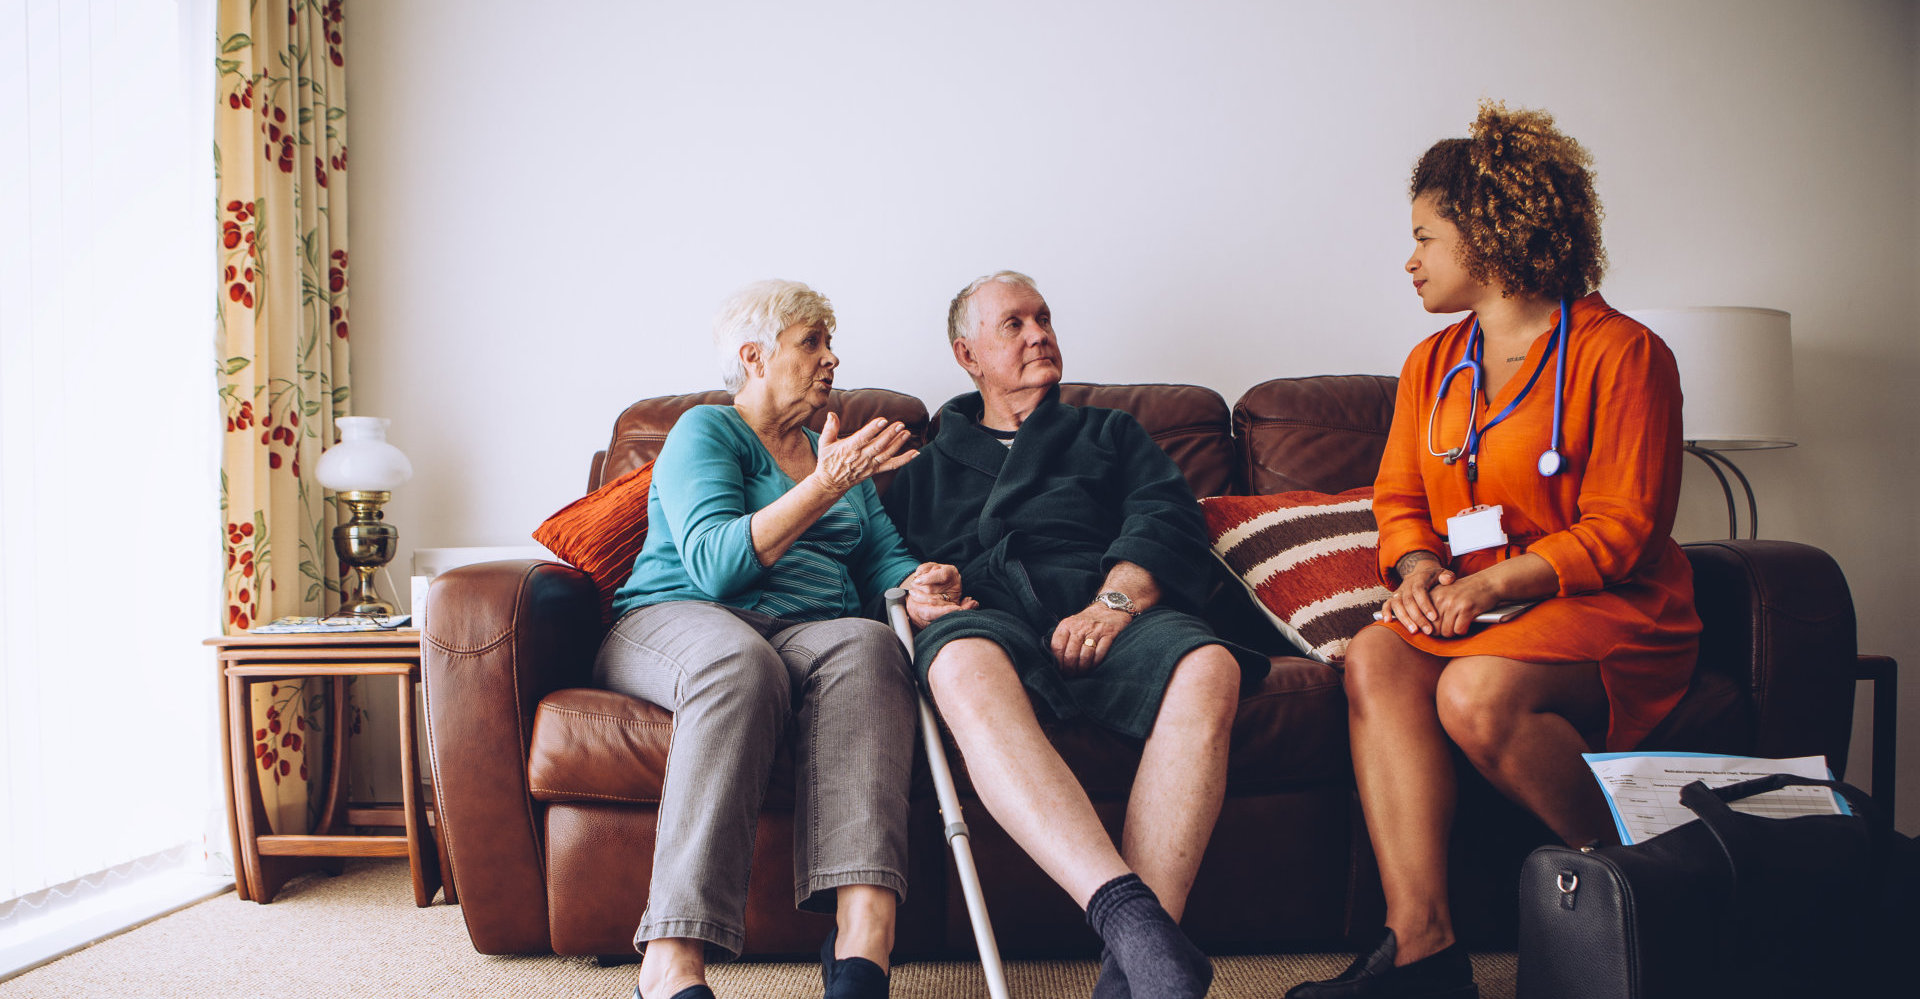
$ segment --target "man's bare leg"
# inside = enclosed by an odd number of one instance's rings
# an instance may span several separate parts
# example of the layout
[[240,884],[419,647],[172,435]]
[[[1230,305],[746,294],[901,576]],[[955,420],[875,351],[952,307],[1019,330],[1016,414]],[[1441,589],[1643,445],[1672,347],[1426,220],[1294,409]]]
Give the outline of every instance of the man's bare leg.
[[997,822],[1032,859],[1084,909],[1098,887],[1129,872],[1078,781],[1042,732],[1025,689],[1008,658],[999,645],[984,639],[958,639],[943,647],[927,673],[933,698],[962,753],[974,789]]
[[1190,653],[1177,664],[1142,754],[1129,801],[1120,855],[1145,881],[1176,921],[1181,917],[1203,854],[1211,836],[1224,799],[1231,730],[1239,701],[1241,673],[1237,660],[1221,645],[1208,645]]
[[1113,979],[1131,983],[1145,995],[1175,999],[1201,999],[1212,981],[1212,966],[1184,935],[1144,881],[1130,871],[1111,841],[1080,784],[1043,733],[1013,665],[998,644],[982,639],[959,639],[944,646],[927,672],[933,697],[960,747],[976,792],[999,824],[1084,910],[1121,973]]

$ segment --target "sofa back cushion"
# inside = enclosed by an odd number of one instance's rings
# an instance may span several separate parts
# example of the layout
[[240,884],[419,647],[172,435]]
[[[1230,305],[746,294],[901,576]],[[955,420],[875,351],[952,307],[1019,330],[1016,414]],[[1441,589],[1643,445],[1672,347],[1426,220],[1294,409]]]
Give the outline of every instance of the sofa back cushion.
[[[607,449],[595,455],[588,482],[589,492],[655,458],[668,432],[683,413],[695,406],[731,404],[732,395],[719,389],[684,395],[656,397],[635,402],[618,416]],[[808,425],[818,432],[829,412],[839,413],[842,427],[857,427],[878,416],[903,422],[913,436],[909,446],[916,447],[925,440],[929,419],[927,409],[917,398],[884,389],[866,388],[849,390],[833,389],[826,407]],[[874,480],[882,491],[889,476]]]
[[1230,491],[1234,482],[1234,448],[1229,410],[1221,395],[1205,387],[1175,384],[1116,385],[1084,383],[1062,383],[1061,401],[1070,405],[1101,407],[1125,411],[1135,418],[1183,472],[1196,497],[1218,496]]
[[1273,379],[1250,388],[1234,406],[1232,417],[1240,474],[1235,491],[1255,495],[1297,491],[1336,493],[1374,484],[1392,420],[1398,379],[1389,376],[1347,375]]

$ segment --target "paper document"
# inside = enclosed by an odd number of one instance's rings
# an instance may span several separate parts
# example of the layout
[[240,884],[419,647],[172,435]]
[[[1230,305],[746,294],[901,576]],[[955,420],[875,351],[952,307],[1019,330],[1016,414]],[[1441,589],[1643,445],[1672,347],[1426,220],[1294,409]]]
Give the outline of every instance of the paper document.
[[[1816,756],[1781,760],[1689,753],[1583,753],[1603,790],[1623,844],[1639,843],[1698,817],[1680,801],[1680,789],[1697,779],[1714,788],[1780,773],[1819,779],[1832,779],[1824,757]],[[1778,818],[1849,813],[1850,809],[1830,789],[1822,787],[1786,787],[1731,803],[1735,811]]]
[[389,631],[403,627],[409,623],[410,615],[403,614],[389,617],[343,617],[327,618],[295,616],[284,617],[249,629],[249,634],[262,635],[272,634]]

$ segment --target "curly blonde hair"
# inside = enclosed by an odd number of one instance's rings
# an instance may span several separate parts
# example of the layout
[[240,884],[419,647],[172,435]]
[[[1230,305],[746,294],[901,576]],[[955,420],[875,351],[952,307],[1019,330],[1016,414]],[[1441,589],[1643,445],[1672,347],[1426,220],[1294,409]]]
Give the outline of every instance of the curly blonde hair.
[[1509,110],[1501,101],[1482,101],[1469,137],[1441,140],[1423,155],[1412,173],[1410,197],[1434,196],[1440,216],[1457,227],[1462,235],[1462,264],[1472,278],[1501,288],[1504,295],[1582,296],[1598,286],[1606,264],[1600,229],[1602,210],[1592,185],[1591,156],[1577,141],[1557,130],[1549,112],[1527,109]]

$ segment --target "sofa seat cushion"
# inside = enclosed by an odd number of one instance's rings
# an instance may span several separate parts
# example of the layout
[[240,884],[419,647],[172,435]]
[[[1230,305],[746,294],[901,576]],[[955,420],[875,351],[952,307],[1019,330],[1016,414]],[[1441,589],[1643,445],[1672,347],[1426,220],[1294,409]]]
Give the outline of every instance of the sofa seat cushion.
[[672,733],[672,713],[648,702],[609,690],[577,688],[557,691],[541,700],[536,709],[527,767],[531,796],[540,801],[601,801],[657,804]]
[[[536,709],[528,763],[529,794],[542,802],[601,802],[656,805],[660,798],[672,736],[672,713],[641,699],[603,689],[577,688],[556,691],[542,700]],[[776,752],[764,809],[791,810],[793,801],[792,754],[784,744]]]
[[[658,804],[672,735],[672,714],[648,702],[611,691],[581,688],[558,691],[541,700],[536,711],[528,767],[530,792],[537,801]],[[1296,657],[1277,657],[1260,687],[1243,698],[1232,730],[1228,795],[1264,794],[1351,779],[1345,700],[1338,671],[1322,664]],[[1140,743],[1087,723],[1057,722],[1046,725],[1048,736],[1096,801],[1126,799],[1140,756]],[[777,754],[764,808],[789,811],[793,800],[791,748],[783,745]],[[974,796],[960,756],[949,738],[948,752],[961,794]],[[913,798],[933,797],[924,762],[916,755]]]

